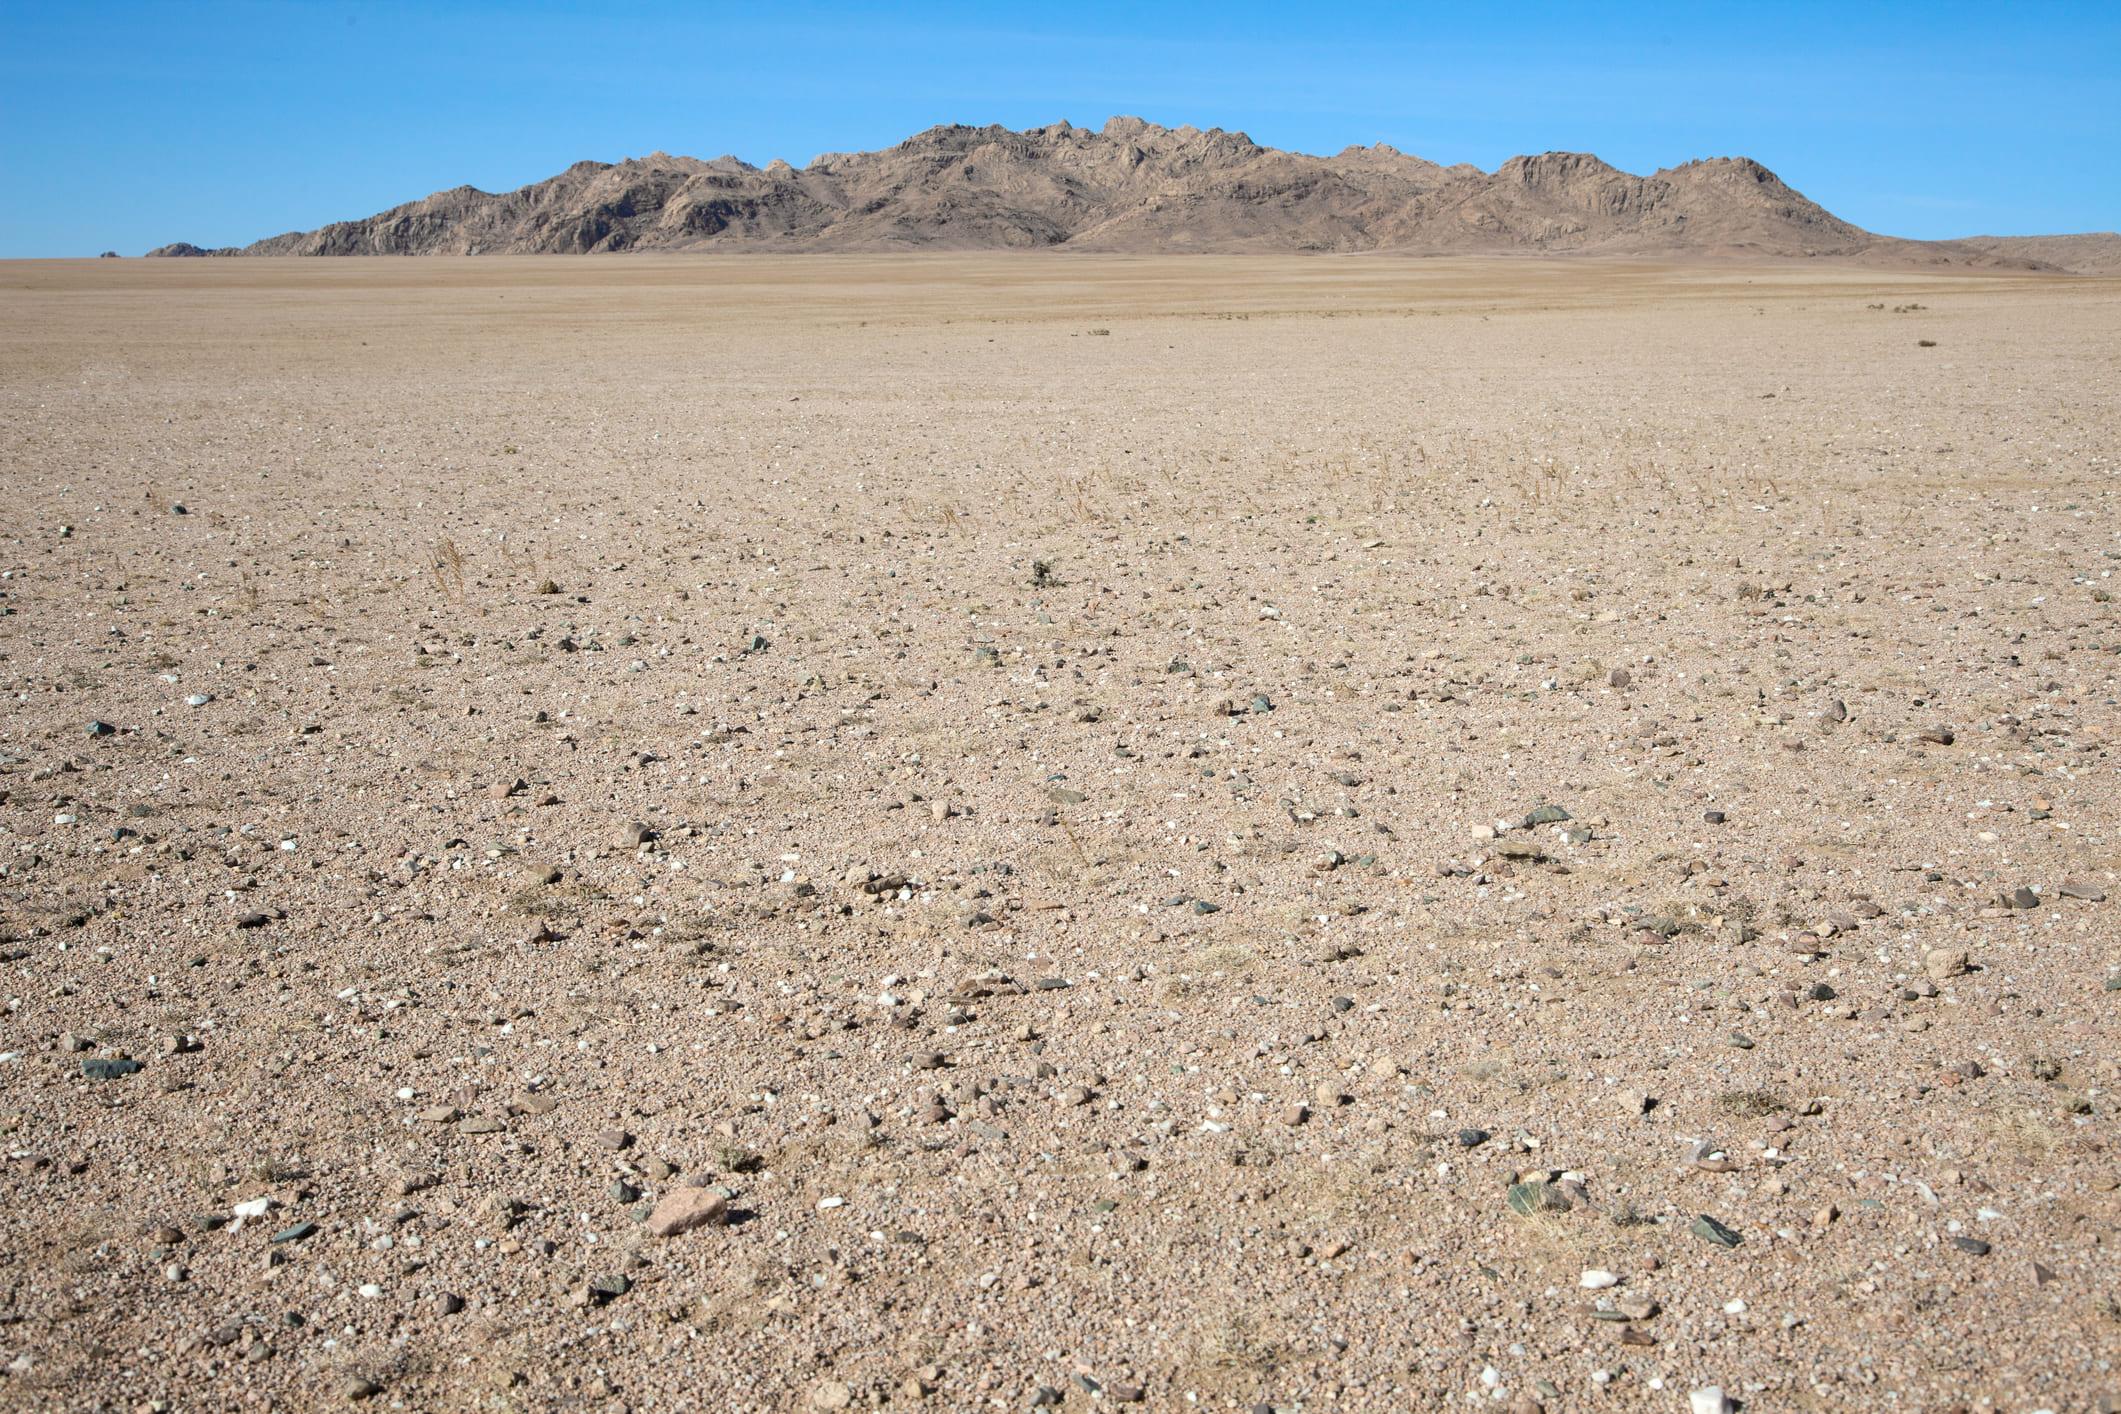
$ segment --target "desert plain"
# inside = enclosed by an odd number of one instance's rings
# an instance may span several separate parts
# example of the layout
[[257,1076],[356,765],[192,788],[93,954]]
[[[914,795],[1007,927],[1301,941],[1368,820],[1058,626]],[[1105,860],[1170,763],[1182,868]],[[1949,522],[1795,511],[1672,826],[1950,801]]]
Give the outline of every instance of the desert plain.
[[42,262],[0,264],[0,1129],[0,1406],[29,1409],[908,1409],[2105,1410],[2121,1405],[2121,788],[2117,788],[2121,280],[1777,264],[1305,257],[762,256]]

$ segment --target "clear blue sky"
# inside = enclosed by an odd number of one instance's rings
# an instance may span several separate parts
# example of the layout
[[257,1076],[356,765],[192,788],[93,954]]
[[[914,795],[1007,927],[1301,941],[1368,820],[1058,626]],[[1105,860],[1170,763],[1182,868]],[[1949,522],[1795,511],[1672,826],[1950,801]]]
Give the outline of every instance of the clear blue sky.
[[933,4],[887,16],[877,6],[354,0],[194,0],[193,4],[0,1],[0,257],[132,253],[171,239],[225,245],[365,214],[462,182],[500,191],[551,175],[575,160],[669,152],[805,162],[817,152],[881,147],[939,121],[1095,124],[1114,113],[1243,130],[1262,143],[1316,152],[1380,140],[1433,159],[1492,167],[1517,152],[1584,149],[1638,173],[1697,156],[1749,154],[1836,213],[1881,232],[1920,237],[2121,227],[2121,4],[1629,4],[1603,6],[1103,3],[1081,0],[1031,6]]

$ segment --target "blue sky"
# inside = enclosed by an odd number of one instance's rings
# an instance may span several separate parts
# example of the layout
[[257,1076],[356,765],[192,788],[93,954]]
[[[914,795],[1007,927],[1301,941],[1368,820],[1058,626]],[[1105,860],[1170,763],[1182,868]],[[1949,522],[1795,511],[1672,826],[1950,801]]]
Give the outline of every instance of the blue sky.
[[1316,152],[1380,140],[1436,160],[1493,166],[1517,152],[1583,149],[1638,173],[1703,155],[1751,155],[1836,213],[1880,232],[1920,237],[2121,227],[2121,3],[1504,6],[1175,4],[928,5],[890,13],[877,6],[356,0],[90,4],[0,0],[0,257],[133,253],[170,239],[222,245],[366,214],[462,182],[500,191],[551,175],[575,160],[667,151],[763,161],[883,146],[939,121],[1097,124],[1112,113],[1243,130],[1262,143]]

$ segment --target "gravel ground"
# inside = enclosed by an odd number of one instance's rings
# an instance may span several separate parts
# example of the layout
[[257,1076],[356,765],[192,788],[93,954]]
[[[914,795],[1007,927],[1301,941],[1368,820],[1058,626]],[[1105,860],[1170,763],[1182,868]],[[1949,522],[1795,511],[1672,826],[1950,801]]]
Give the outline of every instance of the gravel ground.
[[2121,282],[1848,270],[1376,259],[742,258],[0,264],[0,955],[6,962],[0,1405],[60,1409],[930,1409],[2091,1410],[2120,1402],[2121,792],[2115,786]]

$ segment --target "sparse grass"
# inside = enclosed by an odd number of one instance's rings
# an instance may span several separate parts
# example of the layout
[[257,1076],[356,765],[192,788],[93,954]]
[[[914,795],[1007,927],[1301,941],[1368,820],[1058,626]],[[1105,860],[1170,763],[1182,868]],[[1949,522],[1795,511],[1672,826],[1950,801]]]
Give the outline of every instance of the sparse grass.
[[1081,866],[1086,872],[1094,867],[1081,841],[1065,818],[1056,815],[1056,821],[1071,845]]
[[1727,1115],[1743,1118],[1758,1118],[1782,1111],[1787,1107],[1782,1097],[1771,1091],[1727,1091],[1717,1096],[1715,1103],[1717,1109]]
[[591,904],[607,901],[611,896],[589,885],[565,881],[555,885],[532,885],[519,889],[510,896],[508,906],[511,912],[528,917],[541,917],[553,920],[579,919]]
[[445,537],[436,542],[434,551],[435,557],[432,572],[437,594],[445,600],[453,598],[460,602],[465,598],[466,580],[464,569],[466,561],[452,539]]
[[1253,1375],[1266,1373],[1276,1368],[1286,1356],[1285,1348],[1278,1342],[1263,1336],[1251,1322],[1237,1315],[1224,1318],[1207,1332],[1201,1344],[1200,1360],[1208,1369],[1224,1375]]
[[1187,970],[1199,972],[1216,972],[1234,974],[1250,971],[1257,961],[1256,955],[1243,946],[1234,944],[1219,944],[1204,948],[1188,957],[1186,964]]
[[740,1174],[755,1172],[763,1168],[763,1160],[760,1155],[742,1146],[733,1144],[724,1144],[715,1147],[715,1160],[721,1172]]
[[1571,1223],[1568,1214],[1540,1208],[1528,1214],[1505,1209],[1508,1219],[1504,1229],[1527,1253],[1527,1257],[1536,1264],[1560,1270],[1578,1269],[1589,1264],[1595,1230]]
[[2062,1142],[2062,1135],[2032,1110],[2012,1107],[1983,1113],[1979,1122],[1981,1130],[1999,1146],[2021,1157],[2043,1158],[2053,1152]]
[[1171,976],[1165,980],[1162,990],[1167,998],[1177,999],[1214,990],[1253,971],[1257,965],[1257,957],[1250,950],[1236,944],[1220,944],[1203,948],[1185,957]]
[[1090,482],[1087,477],[1074,480],[1068,487],[1068,502],[1077,519],[1083,521],[1095,520],[1099,517],[1089,498]]

